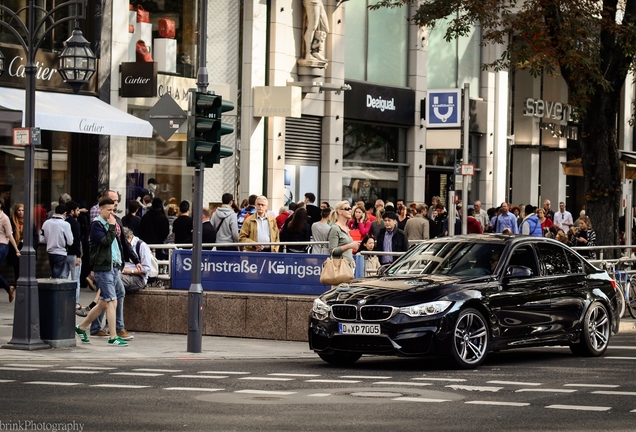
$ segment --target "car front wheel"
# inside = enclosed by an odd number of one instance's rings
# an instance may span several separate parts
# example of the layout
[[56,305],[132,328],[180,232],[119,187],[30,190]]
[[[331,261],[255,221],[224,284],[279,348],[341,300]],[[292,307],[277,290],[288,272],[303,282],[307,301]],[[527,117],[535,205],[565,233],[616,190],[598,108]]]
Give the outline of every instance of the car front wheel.
[[361,353],[351,353],[335,351],[330,352],[319,352],[317,353],[323,361],[336,366],[346,366],[350,365],[354,363],[361,357]]
[[582,323],[582,330],[580,340],[578,343],[571,345],[571,350],[574,354],[586,356],[601,356],[607,349],[611,333],[611,324],[607,309],[601,302],[594,302],[589,306]]
[[474,368],[480,365],[484,360],[488,351],[489,341],[488,327],[485,319],[481,313],[475,309],[469,308],[460,312],[454,326],[454,333],[450,351],[451,356],[458,366],[465,369]]

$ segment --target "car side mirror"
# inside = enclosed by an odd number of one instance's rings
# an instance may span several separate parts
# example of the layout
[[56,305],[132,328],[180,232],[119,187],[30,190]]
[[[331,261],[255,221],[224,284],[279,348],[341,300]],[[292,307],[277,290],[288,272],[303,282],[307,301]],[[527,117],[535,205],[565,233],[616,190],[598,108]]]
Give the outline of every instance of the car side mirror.
[[392,264],[388,263],[383,265],[377,270],[377,275],[381,276],[386,274],[386,272],[390,266]]
[[505,274],[506,278],[521,278],[528,277],[532,276],[532,271],[529,267],[523,266],[514,265],[510,265],[506,270]]

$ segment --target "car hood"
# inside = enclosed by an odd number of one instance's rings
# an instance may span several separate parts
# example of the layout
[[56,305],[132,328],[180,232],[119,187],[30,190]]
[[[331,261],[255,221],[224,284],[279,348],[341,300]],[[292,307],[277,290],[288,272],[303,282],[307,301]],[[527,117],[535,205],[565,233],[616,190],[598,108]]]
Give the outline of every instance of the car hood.
[[476,287],[473,283],[482,282],[487,278],[459,278],[454,276],[436,275],[427,275],[417,278],[411,277],[387,276],[359,279],[349,283],[342,284],[323,294],[321,298],[326,304],[343,303],[355,303],[364,299],[367,304],[388,304],[396,306],[404,306],[438,299],[458,291]]

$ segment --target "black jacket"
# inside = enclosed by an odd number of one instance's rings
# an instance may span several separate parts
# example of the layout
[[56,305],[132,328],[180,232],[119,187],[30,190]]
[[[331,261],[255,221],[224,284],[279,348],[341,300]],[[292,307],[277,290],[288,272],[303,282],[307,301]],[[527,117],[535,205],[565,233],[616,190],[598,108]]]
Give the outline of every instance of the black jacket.
[[[212,225],[210,221],[204,221],[202,225],[202,244],[211,243],[216,243],[216,228]],[[207,250],[211,250],[213,247],[204,247],[201,249]]]
[[150,208],[141,219],[140,227],[139,231],[140,237],[146,244],[163,244],[166,238],[168,237],[170,230],[168,219],[162,210]]
[[312,204],[308,204],[307,203],[306,208],[309,218],[308,222],[310,226],[314,223],[320,221],[321,219],[321,209],[318,207]]
[[176,218],[173,223],[172,227],[172,231],[174,236],[174,244],[191,244],[193,235],[192,233],[193,229],[193,221],[192,217],[183,215]]
[[[396,227],[393,232],[392,241],[392,248],[391,252],[404,252],[408,250],[409,246],[407,237],[405,233]],[[382,228],[377,238],[374,250],[379,251],[384,251],[383,243],[386,232],[386,228]],[[398,257],[393,257],[392,262]]]

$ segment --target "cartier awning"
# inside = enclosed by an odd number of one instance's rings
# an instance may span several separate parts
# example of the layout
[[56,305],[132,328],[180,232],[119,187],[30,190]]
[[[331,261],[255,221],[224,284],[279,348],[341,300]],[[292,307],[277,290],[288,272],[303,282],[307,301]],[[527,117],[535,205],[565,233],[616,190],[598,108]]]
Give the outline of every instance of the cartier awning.
[[[149,122],[137,118],[106,103],[92,96],[36,91],[35,126],[43,130],[105,135],[113,135],[135,137],[152,137],[153,128]],[[25,107],[25,93],[24,89],[0,88],[0,106],[13,110],[23,111]]]

